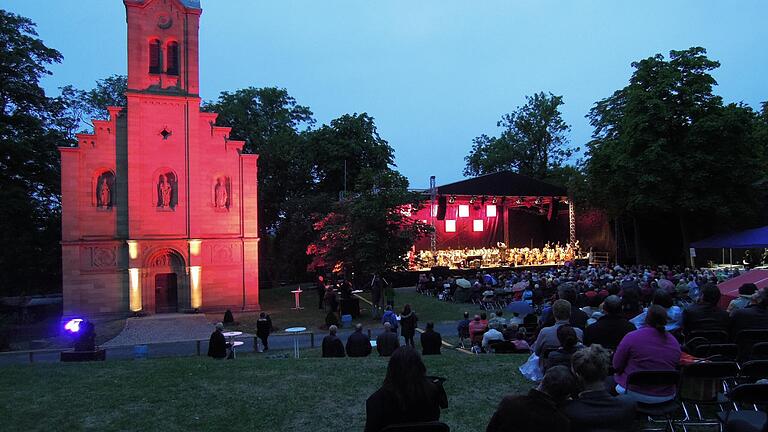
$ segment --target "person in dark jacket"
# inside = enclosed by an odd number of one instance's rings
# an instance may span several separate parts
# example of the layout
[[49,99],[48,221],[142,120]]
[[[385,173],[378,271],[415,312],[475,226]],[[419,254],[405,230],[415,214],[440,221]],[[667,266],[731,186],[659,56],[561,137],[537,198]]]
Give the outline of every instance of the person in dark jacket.
[[471,321],[469,318],[469,312],[464,311],[463,318],[458,324],[457,329],[458,336],[460,340],[459,346],[464,347],[464,340],[468,339],[470,338],[469,327]]
[[414,340],[416,325],[417,327],[418,318],[415,313],[411,308],[410,304],[405,304],[401,317],[400,324],[401,330],[401,334],[405,339],[405,346],[411,345],[410,346],[415,348]]
[[263,351],[268,351],[268,338],[272,330],[272,325],[271,318],[265,312],[261,312],[258,320],[257,321],[257,329],[256,333],[258,338],[261,340],[263,347]]
[[[558,298],[569,301],[571,306],[570,325],[577,328],[584,330],[587,324],[588,318],[587,314],[578,307],[578,294],[573,284],[565,283],[558,287]],[[555,325],[555,318],[551,307],[542,313],[540,328],[549,327]]]
[[575,386],[575,380],[569,369],[563,366],[557,366],[549,369],[538,387],[530,390],[527,395],[506,396],[502,400],[486,427],[486,432],[569,432],[569,421],[557,406],[566,399]]
[[574,328],[569,325],[563,325],[557,328],[557,337],[560,343],[560,347],[557,350],[549,352],[548,356],[545,362],[544,372],[545,371],[554,366],[563,366],[570,367],[572,355],[581,347],[578,343],[578,338]]
[[721,295],[719,288],[714,283],[707,283],[701,289],[701,296],[699,302],[683,310],[682,317],[682,330],[684,335],[689,335],[692,331],[699,330],[717,330],[728,331],[730,314],[718,306]]
[[763,288],[754,295],[753,304],[742,309],[735,310],[731,317],[730,327],[731,337],[735,337],[739,331],[749,329],[768,329],[768,288]]
[[322,357],[345,357],[345,353],[343,344],[340,339],[336,336],[337,330],[337,326],[331,326],[329,329],[329,335],[325,336],[322,342]]
[[610,295],[604,301],[602,307],[605,314],[594,323],[590,325],[585,329],[584,336],[584,345],[590,345],[596,343],[610,349],[615,349],[619,344],[625,335],[637,328],[624,317],[622,310],[622,301],[617,295]]
[[610,352],[598,344],[577,351],[572,357],[572,369],[578,379],[582,383],[583,388],[577,399],[566,403],[563,408],[565,414],[570,421],[572,432],[612,431],[635,431],[636,406],[634,401],[623,396],[612,396],[605,387],[605,380],[609,372]]
[[316,283],[315,289],[318,295],[318,301],[319,309],[324,309],[324,300],[326,287],[324,281],[324,277],[320,274]]
[[390,356],[400,345],[399,338],[395,332],[393,332],[392,328],[389,322],[385,322],[383,326],[385,330],[376,338],[377,346],[377,351],[380,356]]
[[223,334],[223,323],[217,323],[214,331],[211,335],[209,341],[208,352],[207,356],[217,359],[223,359],[227,357],[227,343],[225,338]]
[[434,331],[434,323],[429,321],[426,325],[426,330],[420,336],[420,341],[422,348],[422,355],[434,355],[441,354],[442,339],[440,333]]
[[358,323],[355,328],[355,330],[348,338],[346,345],[346,353],[348,357],[366,357],[371,353],[372,349],[369,337],[363,333],[363,325]]
[[385,379],[381,387],[366,400],[366,413],[365,432],[377,432],[390,425],[406,423],[433,421],[439,420],[441,407],[447,407],[447,398],[441,385],[427,378],[426,373],[426,368],[418,352],[411,347],[405,346],[396,349],[390,358]]

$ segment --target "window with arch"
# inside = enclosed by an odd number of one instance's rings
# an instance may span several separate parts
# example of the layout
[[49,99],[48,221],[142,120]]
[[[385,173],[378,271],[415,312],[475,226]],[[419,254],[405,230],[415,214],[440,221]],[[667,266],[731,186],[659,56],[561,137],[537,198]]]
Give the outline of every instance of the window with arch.
[[149,73],[153,73],[158,74],[162,72],[161,57],[161,42],[157,39],[152,39],[149,44]]
[[167,46],[167,53],[166,57],[167,61],[167,66],[166,73],[170,75],[179,75],[179,47],[177,42],[170,42]]

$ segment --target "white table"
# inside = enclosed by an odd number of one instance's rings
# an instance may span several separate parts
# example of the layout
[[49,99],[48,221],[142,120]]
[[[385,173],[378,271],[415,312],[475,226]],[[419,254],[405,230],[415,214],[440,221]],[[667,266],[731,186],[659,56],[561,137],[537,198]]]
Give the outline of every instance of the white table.
[[376,348],[377,346],[377,342],[376,340],[372,340],[371,339],[370,344],[372,348]]
[[299,359],[300,355],[299,346],[298,333],[305,332],[307,328],[303,327],[292,327],[284,329],[286,333],[293,333],[294,349],[294,357]]
[[233,340],[238,336],[242,336],[242,332],[238,331],[230,331],[228,332],[223,332],[223,334],[228,340],[229,345],[232,353],[232,358],[235,358],[236,354],[235,347],[243,345],[243,342]]
[[295,307],[291,308],[294,310],[300,310],[304,309],[304,308],[300,306],[300,294],[303,292],[299,286],[299,289],[290,292],[294,294],[295,298]]

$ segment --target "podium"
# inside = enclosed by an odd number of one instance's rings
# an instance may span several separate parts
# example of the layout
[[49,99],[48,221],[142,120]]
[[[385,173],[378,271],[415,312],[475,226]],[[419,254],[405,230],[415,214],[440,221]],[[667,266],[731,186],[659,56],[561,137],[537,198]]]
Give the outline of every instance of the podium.
[[303,310],[304,308],[300,306],[300,296],[303,291],[302,292],[301,288],[298,289],[290,292],[294,294],[295,300],[295,306],[291,309],[296,310]]

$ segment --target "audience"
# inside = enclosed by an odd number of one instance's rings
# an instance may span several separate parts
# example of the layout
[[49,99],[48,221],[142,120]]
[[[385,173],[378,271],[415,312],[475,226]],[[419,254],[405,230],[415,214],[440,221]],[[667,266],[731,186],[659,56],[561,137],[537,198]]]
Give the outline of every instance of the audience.
[[386,375],[382,386],[366,400],[366,415],[365,432],[377,432],[390,425],[405,423],[433,421],[439,420],[441,407],[447,407],[447,398],[441,385],[435,383],[426,377],[426,368],[417,351],[408,346],[398,347],[393,353],[388,364]]
[[[558,298],[567,301],[571,309],[571,312],[569,316],[569,323],[574,327],[576,327],[582,330],[586,327],[588,319],[589,318],[585,312],[578,308],[578,300],[577,302],[578,293],[575,286],[569,283],[566,283],[559,286],[557,290]],[[544,311],[541,318],[541,327],[550,327],[555,324],[556,318],[553,313],[553,308]]]
[[427,322],[425,331],[420,336],[420,341],[422,348],[422,355],[437,355],[441,354],[442,339],[440,334],[434,330],[434,322]]
[[613,364],[616,385],[615,389],[618,394],[626,394],[638,402],[649,403],[659,403],[675,398],[675,388],[642,387],[629,392],[626,389],[628,376],[635,372],[646,370],[675,370],[679,363],[681,351],[679,342],[666,329],[668,314],[662,306],[655,304],[648,308],[645,318],[645,326],[626,335],[619,345],[614,355]]
[[730,302],[727,308],[727,312],[732,315],[735,310],[743,308],[751,304],[752,297],[757,291],[757,286],[753,283],[745,283],[740,286],[739,291],[739,296]]
[[372,349],[369,337],[363,333],[363,325],[358,323],[355,327],[355,331],[348,337],[346,345],[346,355],[349,357],[366,357],[371,353]]
[[498,329],[498,323],[493,323],[488,330],[484,334],[482,339],[482,343],[481,345],[483,350],[489,351],[490,347],[490,341],[503,341],[504,339],[503,335]]
[[[570,302],[566,300],[560,299],[555,301],[552,307],[552,313],[555,320],[554,325],[541,329],[532,349],[537,356],[542,357],[544,351],[548,349],[556,349],[560,346],[560,342],[557,337],[557,330],[560,326],[570,324],[572,308]],[[579,341],[583,341],[583,331],[579,328],[573,328]]]
[[584,345],[598,344],[610,349],[615,349],[626,334],[636,329],[634,325],[625,318],[622,312],[622,300],[616,295],[610,295],[603,301],[602,308],[604,315],[597,319],[595,323],[588,326],[584,332]]
[[400,345],[399,338],[396,333],[392,329],[390,322],[385,322],[383,326],[384,328],[383,332],[376,338],[377,350],[380,356],[390,356]]
[[496,328],[501,329],[505,325],[507,325],[507,321],[503,316],[503,310],[497,310],[494,317],[492,317],[489,321],[489,326],[490,326],[495,323],[498,324]]
[[382,324],[389,323],[392,331],[397,333],[398,327],[399,326],[397,316],[394,312],[391,305],[387,305],[384,314],[382,315],[381,322]]
[[463,319],[459,323],[457,327],[457,331],[460,342],[460,346],[463,346],[465,339],[470,339],[470,334],[469,329],[471,320],[469,318],[469,312],[464,312]]
[[572,358],[572,369],[581,386],[581,391],[576,399],[565,404],[563,409],[566,417],[570,420],[571,432],[616,431],[633,431],[635,418],[635,403],[626,396],[613,396],[605,389],[605,380],[608,375],[610,352],[597,343],[573,353]]
[[329,335],[325,336],[322,342],[322,357],[344,357],[345,355],[344,347],[342,342],[336,335],[338,329],[335,325],[329,326]]
[[482,343],[483,335],[487,326],[486,324],[482,322],[480,315],[475,315],[473,320],[469,324],[469,331],[470,339],[472,346],[480,346]]
[[217,359],[223,359],[227,357],[227,343],[223,333],[224,324],[220,322],[216,323],[214,332],[210,335],[208,350],[208,356]]
[[743,308],[734,310],[730,322],[730,335],[735,338],[739,331],[749,329],[768,329],[768,288],[763,288],[756,293],[753,298],[752,304]]
[[[653,295],[652,304],[660,306],[665,310],[667,316],[665,330],[671,332],[675,332],[681,328],[682,314],[682,309],[678,306],[674,305],[672,295],[664,289],[659,288],[655,290]],[[646,315],[648,311],[647,307],[643,312],[630,320],[638,329],[643,328],[646,324]]]
[[719,330],[728,331],[729,323],[729,314],[718,306],[721,296],[719,288],[714,283],[709,283],[701,287],[701,295],[698,302],[683,310],[682,317],[682,333],[687,336],[693,331],[698,330]]
[[415,330],[417,325],[418,319],[414,311],[412,311],[410,304],[405,304],[402,312],[400,321],[401,333],[405,340],[405,345],[410,346],[415,348],[414,342]]
[[575,330],[568,323],[557,328],[556,334],[561,346],[557,350],[549,352],[545,362],[545,372],[549,367],[560,366],[571,366],[571,357],[580,347]]
[[575,386],[574,378],[569,369],[563,366],[549,368],[538,387],[529,391],[527,395],[506,396],[502,400],[486,427],[486,432],[569,432],[569,421],[557,406],[565,401]]

